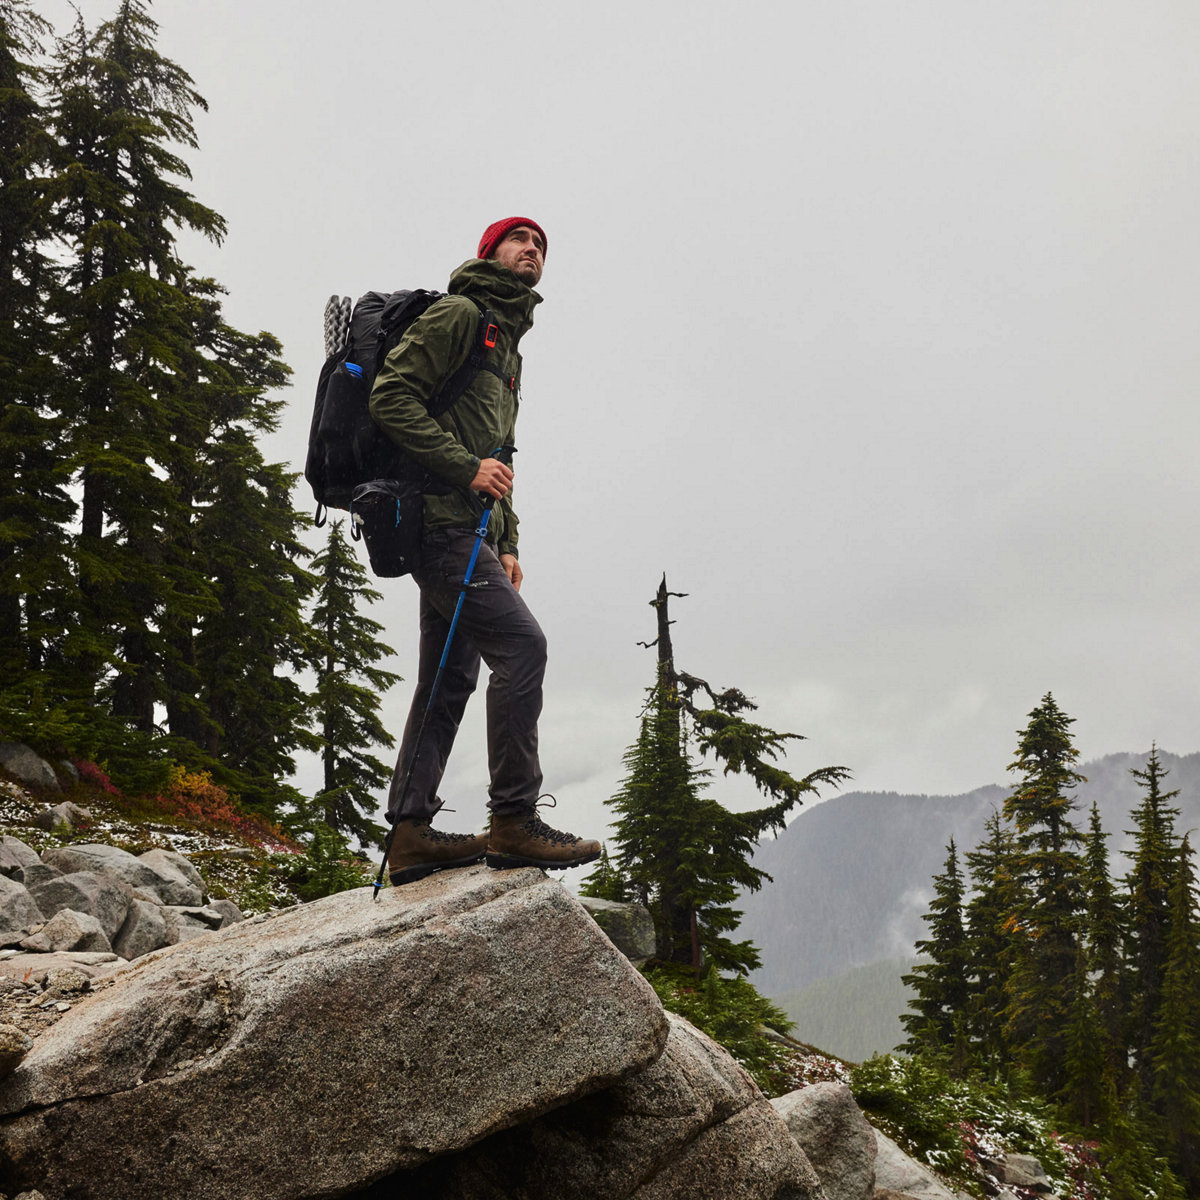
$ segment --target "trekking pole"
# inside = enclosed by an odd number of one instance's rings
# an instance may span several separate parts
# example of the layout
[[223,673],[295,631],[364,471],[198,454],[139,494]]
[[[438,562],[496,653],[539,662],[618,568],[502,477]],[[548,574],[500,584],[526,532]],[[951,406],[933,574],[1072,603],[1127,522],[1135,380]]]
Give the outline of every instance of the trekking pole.
[[[485,498],[479,527],[475,530],[476,539],[465,572],[445,643],[430,692],[414,742],[403,783],[399,793],[401,806],[409,789],[429,716],[433,709],[461,611],[483,541],[486,535],[490,517],[496,498],[489,495]],[[373,899],[378,900],[391,847],[399,821],[398,815],[387,836],[382,860],[377,877],[373,885]],[[506,465],[511,465],[514,446],[500,446],[489,456]]]

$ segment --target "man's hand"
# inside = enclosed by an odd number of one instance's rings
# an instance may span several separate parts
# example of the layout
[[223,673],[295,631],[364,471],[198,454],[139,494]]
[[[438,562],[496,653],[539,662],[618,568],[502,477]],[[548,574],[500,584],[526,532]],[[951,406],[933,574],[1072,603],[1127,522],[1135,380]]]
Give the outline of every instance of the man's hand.
[[470,485],[471,489],[498,499],[503,498],[512,487],[513,473],[512,469],[495,458],[483,458],[480,463],[477,473]]
[[499,555],[499,560],[515,590],[519,592],[523,576],[519,562],[516,556],[508,553]]

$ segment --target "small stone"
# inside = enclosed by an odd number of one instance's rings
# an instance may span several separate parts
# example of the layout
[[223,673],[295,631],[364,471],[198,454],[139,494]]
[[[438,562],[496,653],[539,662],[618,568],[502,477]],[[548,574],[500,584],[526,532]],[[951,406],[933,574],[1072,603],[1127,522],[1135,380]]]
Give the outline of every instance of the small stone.
[[0,1077],[7,1075],[17,1066],[32,1047],[34,1042],[19,1029],[12,1025],[0,1024]]

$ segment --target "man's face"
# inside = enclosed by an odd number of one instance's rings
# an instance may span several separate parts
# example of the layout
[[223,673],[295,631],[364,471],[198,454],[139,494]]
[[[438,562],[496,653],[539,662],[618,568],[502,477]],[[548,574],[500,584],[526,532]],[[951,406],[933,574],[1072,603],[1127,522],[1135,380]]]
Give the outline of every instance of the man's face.
[[519,226],[508,233],[497,246],[492,256],[494,260],[511,270],[530,287],[536,286],[542,275],[545,249],[541,235],[527,226]]

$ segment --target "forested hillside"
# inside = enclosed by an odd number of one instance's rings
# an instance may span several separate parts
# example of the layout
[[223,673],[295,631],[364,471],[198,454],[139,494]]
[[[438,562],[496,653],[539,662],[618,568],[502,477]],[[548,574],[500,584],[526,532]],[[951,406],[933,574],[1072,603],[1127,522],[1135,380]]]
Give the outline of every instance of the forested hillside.
[[[914,943],[925,935],[923,916],[933,895],[931,879],[940,869],[949,837],[966,849],[980,841],[988,814],[1001,807],[1009,790],[995,783],[960,796],[945,797],[849,792],[802,811],[775,840],[762,843],[753,863],[770,874],[775,882],[756,893],[742,895],[743,929],[762,952],[763,966],[751,976],[761,990],[777,998],[845,970],[909,954]],[[1087,778],[1075,791],[1081,815],[1095,802],[1111,838],[1112,857],[1131,845],[1129,815],[1140,795],[1129,769],[1144,766],[1146,754],[1118,753],[1082,764],[1078,771]],[[1180,788],[1181,829],[1200,826],[1200,755],[1158,752],[1172,788]],[[994,773],[1003,776],[1003,763]]]
[[[204,773],[255,812],[372,836],[373,791],[388,774],[369,749],[391,743],[375,716],[380,694],[394,679],[374,665],[386,652],[354,607],[365,578],[334,526],[321,559],[301,540],[308,519],[292,507],[293,472],[263,456],[259,440],[277,424],[290,371],[272,334],[238,331],[223,318],[221,284],[196,274],[179,255],[184,232],[222,242],[226,221],[190,192],[187,152],[197,147],[193,116],[207,106],[185,70],[156,52],[157,28],[141,0],[118,2],[113,18],[93,31],[80,18],[59,36],[29,3],[20,0],[0,6],[0,370],[5,383],[0,442],[0,735],[58,756],[104,763],[118,787],[161,792],[177,769]],[[320,797],[302,797],[288,782],[299,749],[323,753],[326,774]]]

